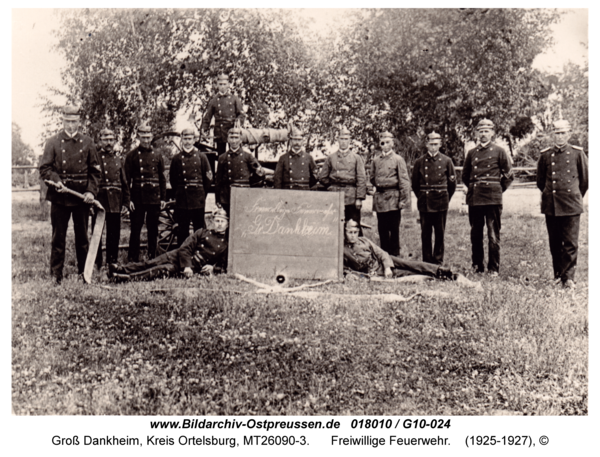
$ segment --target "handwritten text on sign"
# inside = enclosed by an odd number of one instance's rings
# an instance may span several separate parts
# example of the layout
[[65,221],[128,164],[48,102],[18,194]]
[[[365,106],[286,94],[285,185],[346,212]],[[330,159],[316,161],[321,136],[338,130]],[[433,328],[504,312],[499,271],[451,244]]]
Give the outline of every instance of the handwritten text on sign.
[[283,201],[271,202],[264,198],[259,198],[251,207],[245,208],[244,212],[250,215],[250,225],[242,231],[242,237],[265,235],[283,235],[314,236],[332,236],[337,233],[337,226],[333,228],[331,222],[338,218],[338,211],[334,209],[334,203],[325,208],[314,208],[308,203],[301,203],[294,207],[290,207]]

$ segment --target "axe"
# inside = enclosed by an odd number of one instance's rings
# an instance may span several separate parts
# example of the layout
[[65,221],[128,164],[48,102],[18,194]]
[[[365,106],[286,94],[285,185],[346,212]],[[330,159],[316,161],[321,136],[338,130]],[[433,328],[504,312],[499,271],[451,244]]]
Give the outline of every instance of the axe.
[[[85,266],[83,276],[86,283],[90,284],[92,278],[94,263],[104,226],[105,218],[105,211],[101,204],[95,199],[92,204],[96,206],[98,210],[94,227],[86,258]],[[66,187],[63,187],[65,193],[68,193],[77,197],[83,200],[84,199],[84,195]],[[58,185],[54,182],[49,180],[45,180],[46,184],[54,187],[58,189]]]

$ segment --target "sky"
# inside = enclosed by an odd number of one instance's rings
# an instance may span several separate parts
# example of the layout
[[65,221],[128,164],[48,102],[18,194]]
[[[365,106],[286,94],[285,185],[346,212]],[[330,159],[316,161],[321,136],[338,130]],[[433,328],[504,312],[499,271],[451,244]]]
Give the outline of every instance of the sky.
[[[17,123],[21,128],[23,141],[32,147],[37,154],[41,153],[44,118],[39,105],[41,95],[47,93],[45,88],[49,86],[60,87],[60,71],[65,61],[51,48],[57,43],[52,33],[58,22],[52,9],[12,9],[12,121]],[[551,71],[559,71],[568,60],[581,65],[587,60],[587,50],[581,43],[588,43],[588,9],[568,10],[561,23],[554,26],[555,46],[544,55],[539,56],[534,63],[534,67]],[[332,22],[339,13],[337,9],[305,9],[301,14],[315,18],[315,23],[312,27],[316,31]],[[64,102],[57,99],[58,104]]]

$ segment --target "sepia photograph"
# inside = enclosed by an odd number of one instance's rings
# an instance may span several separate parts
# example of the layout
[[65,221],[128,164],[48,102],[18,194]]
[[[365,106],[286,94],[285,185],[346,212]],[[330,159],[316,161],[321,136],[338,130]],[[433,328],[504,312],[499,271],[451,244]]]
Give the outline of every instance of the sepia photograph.
[[183,416],[209,421],[211,416],[242,417],[282,416],[352,416],[356,421],[405,416],[588,416],[589,388],[589,178],[588,9],[531,8],[363,8],[349,9],[175,8],[79,9],[12,9],[11,338],[11,412],[13,416]]

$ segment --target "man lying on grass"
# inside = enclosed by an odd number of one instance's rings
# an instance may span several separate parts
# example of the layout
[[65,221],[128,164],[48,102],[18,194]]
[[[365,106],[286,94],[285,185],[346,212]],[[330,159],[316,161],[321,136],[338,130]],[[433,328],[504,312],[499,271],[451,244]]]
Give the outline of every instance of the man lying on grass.
[[228,217],[224,209],[217,209],[213,214],[213,229],[200,229],[186,239],[180,248],[161,255],[153,259],[142,262],[132,262],[125,265],[109,264],[109,277],[116,282],[122,282],[130,280],[150,280],[168,276],[182,275],[189,278],[195,273],[208,275],[225,270],[227,261],[227,242],[226,233],[228,225]]
[[383,276],[387,278],[419,275],[442,279],[456,280],[457,276],[449,269],[433,264],[417,261],[406,261],[390,255],[370,240],[364,237],[359,237],[359,230],[358,225],[354,220],[350,220],[346,223],[345,232],[344,255],[343,261],[345,273],[351,273],[366,274],[370,276]]

